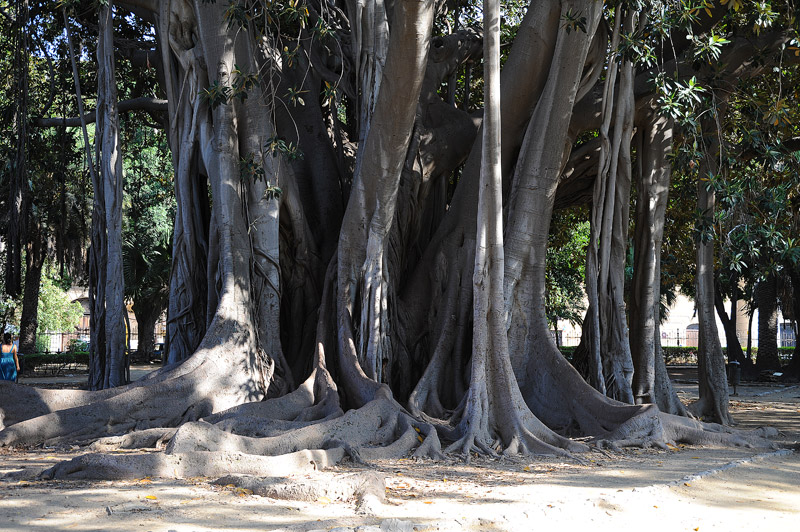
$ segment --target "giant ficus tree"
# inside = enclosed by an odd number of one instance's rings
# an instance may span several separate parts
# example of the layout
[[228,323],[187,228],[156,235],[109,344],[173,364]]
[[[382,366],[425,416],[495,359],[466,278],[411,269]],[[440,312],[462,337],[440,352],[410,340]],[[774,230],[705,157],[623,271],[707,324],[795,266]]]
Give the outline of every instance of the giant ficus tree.
[[[501,72],[499,2],[486,0],[483,32],[461,27],[449,34],[435,35],[433,23],[461,2],[409,1],[138,1],[117,2],[115,8],[153,25],[154,65],[167,105],[165,124],[175,172],[176,207],[168,316],[168,365],[141,382],[92,392],[25,389],[1,396],[4,424],[0,444],[99,440],[97,448],[150,446],[169,440],[166,454],[89,455],[53,468],[57,476],[213,475],[225,453],[242,452],[224,471],[254,472],[269,466],[272,456],[296,453],[297,462],[331,463],[347,453],[363,459],[410,454],[438,457],[444,439],[452,452],[568,454],[588,449],[569,436],[590,436],[597,445],[665,445],[672,442],[753,443],[759,437],[659,411],[674,398],[656,347],[660,250],[675,123],[670,83],[686,89],[697,51],[686,36],[711,36],[720,19],[734,24],[735,12],[722,5],[689,12],[668,3],[608,5],[596,0],[544,0],[531,3],[516,24]],[[554,208],[579,202],[592,198],[589,280],[593,384],[616,398],[592,388],[560,353],[549,331],[545,289],[549,228]],[[627,338],[623,289],[631,183],[639,190],[634,238],[637,256],[635,339]],[[444,87],[461,78],[462,65],[478,59],[484,50],[483,113],[466,112]],[[112,62],[102,53],[97,76],[113,84]],[[728,69],[745,64],[733,43]],[[104,168],[115,148],[111,137],[101,151]],[[106,275],[111,276],[112,241],[109,237]],[[115,213],[105,212],[110,233]],[[98,112],[113,118],[113,105]]]

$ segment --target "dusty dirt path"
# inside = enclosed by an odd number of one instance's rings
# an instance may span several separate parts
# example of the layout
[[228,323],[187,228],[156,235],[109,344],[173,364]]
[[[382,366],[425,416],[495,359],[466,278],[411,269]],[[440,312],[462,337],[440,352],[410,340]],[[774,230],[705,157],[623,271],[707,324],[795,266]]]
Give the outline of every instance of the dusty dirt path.
[[[385,479],[385,503],[367,501],[364,505],[323,497],[305,502],[273,499],[252,494],[245,490],[211,484],[211,479],[172,481],[153,479],[107,482],[64,482],[0,479],[0,530],[204,531],[209,530],[364,530],[530,530],[537,526],[591,525],[594,530],[705,530],[796,529],[800,520],[800,456],[793,452],[693,447],[664,451],[633,451],[608,456],[596,453],[585,456],[587,466],[558,459],[504,460],[475,460],[472,464],[403,460],[375,463],[369,468],[347,465],[314,475],[334,486],[346,474],[373,471]],[[800,438],[800,386],[741,386],[731,408],[743,428],[770,424],[782,431],[781,442],[795,446]],[[76,453],[46,449],[27,452],[0,450],[0,477],[7,473],[33,472]],[[691,398],[693,385],[678,386],[685,399]]]

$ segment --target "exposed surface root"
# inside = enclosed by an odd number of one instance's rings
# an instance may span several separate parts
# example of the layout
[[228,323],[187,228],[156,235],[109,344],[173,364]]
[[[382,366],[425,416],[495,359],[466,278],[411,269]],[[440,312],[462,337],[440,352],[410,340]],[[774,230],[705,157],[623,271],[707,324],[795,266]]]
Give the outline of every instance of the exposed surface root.
[[206,422],[187,423],[180,427],[167,449],[170,453],[180,453],[200,450],[213,451],[220,450],[241,452],[258,455],[279,455],[310,448],[325,448],[332,442],[346,441],[350,447],[355,448],[363,458],[385,458],[406,456],[419,445],[426,455],[435,455],[439,451],[437,434],[426,427],[415,427],[413,419],[402,411],[397,403],[384,399],[376,399],[359,409],[350,411],[339,417],[298,427],[275,436],[263,437],[253,437],[237,434],[236,418],[232,418],[227,432],[216,426]]
[[647,405],[638,413],[609,433],[595,440],[597,447],[618,450],[623,447],[656,447],[664,449],[679,443],[694,445],[711,445],[771,448],[775,446],[768,438],[778,435],[774,429],[764,428],[751,431],[743,431],[711,423],[705,423],[692,419],[660,412],[655,405]]
[[372,471],[343,475],[337,475],[333,483],[330,478],[294,478],[289,481],[270,477],[261,477],[245,475],[227,475],[216,480],[214,484],[225,486],[232,485],[245,490],[249,490],[254,494],[275,499],[309,501],[315,501],[323,497],[333,500],[346,501],[355,499],[359,505],[369,499],[382,503],[385,499],[385,475]]
[[165,447],[167,442],[172,438],[177,430],[177,428],[155,428],[146,430],[134,432],[120,436],[112,436],[100,439],[92,443],[89,447],[90,450],[98,452],[105,452],[122,449],[131,449],[154,448],[160,449]]
[[292,474],[315,471],[338,463],[345,455],[344,449],[339,448],[324,450],[306,450],[280,456],[259,456],[223,451],[209,452],[199,451],[175,454],[155,453],[133,454],[87,454],[56,465],[43,473],[42,479],[100,479],[105,480],[142,478],[148,476],[166,478],[188,478],[206,476],[222,476],[228,474],[259,475],[267,471],[277,478]]
[[[376,399],[363,407],[332,419],[315,422],[277,420],[256,416],[253,407],[247,407],[247,417],[223,415],[209,417],[218,420],[216,425],[205,421],[188,422],[175,429],[153,429],[97,441],[92,448],[103,450],[130,448],[136,445],[155,447],[169,439],[165,453],[125,454],[89,454],[55,466],[44,475],[48,478],[82,478],[117,479],[147,476],[178,478],[232,474],[261,475],[266,471],[275,477],[333,465],[348,454],[355,462],[410,456],[423,457],[441,457],[441,449],[436,431],[432,426],[419,424],[394,401],[386,399]],[[242,436],[239,431],[270,434],[265,437]]]

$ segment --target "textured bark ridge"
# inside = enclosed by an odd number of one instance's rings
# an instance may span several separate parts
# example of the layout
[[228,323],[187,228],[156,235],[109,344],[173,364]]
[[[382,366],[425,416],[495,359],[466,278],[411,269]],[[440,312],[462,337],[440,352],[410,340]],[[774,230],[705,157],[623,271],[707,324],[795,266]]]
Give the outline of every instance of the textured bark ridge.
[[[486,1],[486,94],[481,134],[475,137],[481,119],[448,104],[438,95],[439,86],[480,53],[481,35],[471,29],[431,38],[435,1],[395,2],[389,14],[382,2],[346,2],[338,9],[307,1],[309,27],[329,25],[342,41],[326,41],[321,35],[286,43],[267,32],[259,42],[253,20],[226,22],[223,2],[133,1],[120,4],[155,24],[168,103],[177,205],[170,290],[168,364],[142,381],[94,392],[37,390],[0,381],[0,445],[91,443],[93,453],[53,467],[48,478],[129,478],[155,476],[278,475],[324,467],[345,458],[438,457],[447,452],[574,454],[595,447],[677,443],[768,445],[764,433],[744,433],[663,413],[658,406],[619,402],[592,388],[556,349],[543,311],[547,234],[558,187],[580,128],[571,123],[577,100],[588,98],[602,70],[607,37],[600,24],[603,4],[594,0],[534,1],[525,15],[502,74],[499,73],[498,1]],[[629,144],[634,119],[631,72],[625,67],[607,102],[607,172],[597,188],[598,312],[615,319],[600,337],[601,382],[629,403],[655,403],[679,414],[656,342],[658,290],[637,296],[643,321],[630,353],[623,347],[620,265],[631,177]],[[648,204],[637,212],[637,281],[640,292],[657,286],[672,123],[652,113],[640,125],[639,202]],[[220,87],[249,87],[249,97],[220,99]],[[576,14],[586,18],[585,31],[565,31],[563,21]],[[287,90],[308,87],[303,105],[291,105]],[[109,453],[113,449],[161,448],[162,453]],[[248,72],[269,73],[260,84],[247,85]],[[345,97],[352,103],[345,124],[337,108]],[[630,380],[631,358],[643,381]],[[464,164],[458,183],[448,182],[458,166]]]

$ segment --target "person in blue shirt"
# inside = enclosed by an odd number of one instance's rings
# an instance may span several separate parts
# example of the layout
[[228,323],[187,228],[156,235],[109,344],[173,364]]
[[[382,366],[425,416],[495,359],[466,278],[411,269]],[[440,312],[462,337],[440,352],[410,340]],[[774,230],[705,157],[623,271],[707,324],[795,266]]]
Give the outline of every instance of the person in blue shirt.
[[3,336],[2,346],[0,344],[0,380],[6,380],[16,382],[17,378],[17,373],[20,368],[17,353],[17,347],[12,342],[12,337],[10,333],[6,332]]

